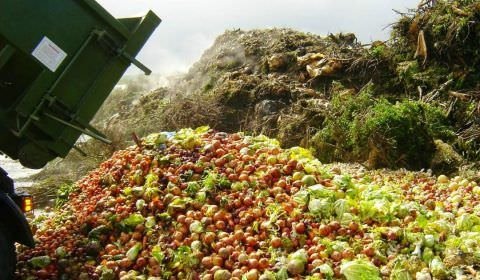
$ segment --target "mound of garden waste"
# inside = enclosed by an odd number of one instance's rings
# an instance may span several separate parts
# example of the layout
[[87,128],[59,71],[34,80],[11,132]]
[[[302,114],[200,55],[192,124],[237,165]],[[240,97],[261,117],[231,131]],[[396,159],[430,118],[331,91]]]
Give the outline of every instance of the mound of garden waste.
[[187,74],[175,78],[168,87],[151,92],[110,119],[105,127],[111,137],[119,142],[129,139],[132,131],[142,135],[161,130],[173,130],[204,125],[226,132],[247,131],[254,134],[262,134],[278,139],[285,148],[299,145],[310,149],[324,162],[358,162],[370,168],[407,168],[411,170],[431,169],[438,174],[456,172],[461,165],[477,162],[480,158],[479,133],[480,64],[478,51],[480,7],[477,2],[468,0],[454,1],[441,0],[437,1],[425,1],[416,8],[400,15],[400,19],[392,25],[391,39],[385,42],[377,41],[370,44],[361,44],[352,33],[321,36],[288,29],[242,30],[231,30],[218,37],[215,42],[191,68]]
[[57,210],[39,216],[34,223],[36,249],[19,248],[17,274],[19,279],[237,279],[345,279],[349,280],[380,279],[475,279],[480,261],[480,187],[474,182],[458,177],[451,179],[444,175],[433,177],[425,173],[373,171],[322,164],[307,150],[297,147],[282,149],[277,140],[262,136],[250,136],[239,133],[228,134],[202,127],[195,129],[183,129],[174,133],[157,133],[137,141],[135,146],[119,151],[70,188],[62,200],[57,200]]

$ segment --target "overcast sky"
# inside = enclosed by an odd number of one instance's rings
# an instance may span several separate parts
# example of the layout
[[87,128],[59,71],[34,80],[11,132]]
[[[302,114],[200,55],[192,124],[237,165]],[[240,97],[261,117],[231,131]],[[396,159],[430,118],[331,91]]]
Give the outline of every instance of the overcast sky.
[[[403,11],[416,6],[420,0],[202,0],[96,0],[116,17],[141,15],[151,8],[163,21],[142,51],[138,58],[156,73],[165,74],[186,71],[192,63],[199,59],[204,50],[211,46],[215,37],[221,34],[227,29],[241,28],[246,30],[257,28],[287,27],[322,35],[339,32],[354,32],[362,43],[387,39],[389,30],[383,30],[398,17],[392,9]],[[128,73],[137,73],[131,69]]]

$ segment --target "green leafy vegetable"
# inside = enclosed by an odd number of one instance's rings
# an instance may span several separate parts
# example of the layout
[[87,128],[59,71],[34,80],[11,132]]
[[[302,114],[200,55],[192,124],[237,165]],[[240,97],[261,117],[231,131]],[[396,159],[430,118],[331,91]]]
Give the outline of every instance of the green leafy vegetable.
[[132,261],[134,261],[136,260],[139,253],[142,248],[142,244],[141,243],[137,243],[129,249],[126,254],[127,258]]
[[308,208],[309,212],[316,216],[323,217],[328,217],[332,214],[333,208],[333,203],[329,200],[331,199],[324,198],[322,199],[311,199],[308,205]]
[[126,219],[125,218],[122,222],[123,225],[131,227],[134,227],[140,224],[144,223],[145,219],[142,215],[137,213],[132,213],[134,214],[130,214]]
[[329,280],[333,279],[334,275],[334,272],[332,268],[329,264],[325,263],[321,265],[320,265],[318,269],[327,280]]
[[48,256],[37,256],[39,257],[34,257],[29,260],[31,261],[29,261],[32,265],[33,266],[37,268],[43,268],[47,266],[51,263],[51,258]]
[[381,280],[379,269],[374,265],[370,262],[365,260],[359,259],[355,260],[346,262],[341,265],[341,271],[342,275],[344,275],[347,280]]
[[316,198],[329,198],[334,199],[335,197],[335,192],[326,188],[326,187],[320,184],[316,184],[309,187],[308,188],[308,192],[309,192],[311,197]]
[[151,134],[144,138],[143,137],[143,141],[144,145],[152,146],[156,146],[155,147],[166,143],[168,139],[168,135],[166,133],[162,132],[160,133],[155,133]]
[[190,224],[189,228],[190,232],[194,233],[198,233],[198,234],[203,232],[203,230],[204,230],[201,222],[199,221],[194,221]]
[[138,201],[137,199],[135,206],[136,204],[136,209],[140,211],[144,208],[146,204],[145,200],[141,199],[139,199]]
[[447,270],[444,264],[440,258],[438,257],[434,257],[431,262],[430,265],[430,269],[433,276],[439,279],[445,279],[448,274]]
[[161,264],[163,261],[165,257],[165,256],[160,247],[161,246],[155,245],[157,246],[154,246],[151,253],[153,257],[154,257],[157,262]]

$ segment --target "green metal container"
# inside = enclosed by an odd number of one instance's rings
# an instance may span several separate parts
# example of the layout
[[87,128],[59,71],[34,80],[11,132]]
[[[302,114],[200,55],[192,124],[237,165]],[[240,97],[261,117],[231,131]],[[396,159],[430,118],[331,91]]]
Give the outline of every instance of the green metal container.
[[134,58],[161,21],[152,11],[142,18],[116,19],[93,0],[0,0],[0,151],[15,159],[19,159],[24,166],[32,168],[41,168],[49,161],[57,157],[64,157],[73,147],[81,134],[86,134],[101,140],[108,142],[102,134],[88,124],[126,70],[132,63],[149,75],[150,71]]

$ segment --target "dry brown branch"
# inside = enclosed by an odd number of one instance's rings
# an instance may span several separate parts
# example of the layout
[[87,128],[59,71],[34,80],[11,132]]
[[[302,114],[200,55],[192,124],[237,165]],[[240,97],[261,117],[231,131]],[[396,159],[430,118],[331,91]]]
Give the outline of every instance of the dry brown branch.
[[465,101],[469,100],[473,97],[468,94],[464,93],[463,93],[456,91],[449,91],[449,93],[448,94],[453,97],[456,98],[461,99],[459,100]]

